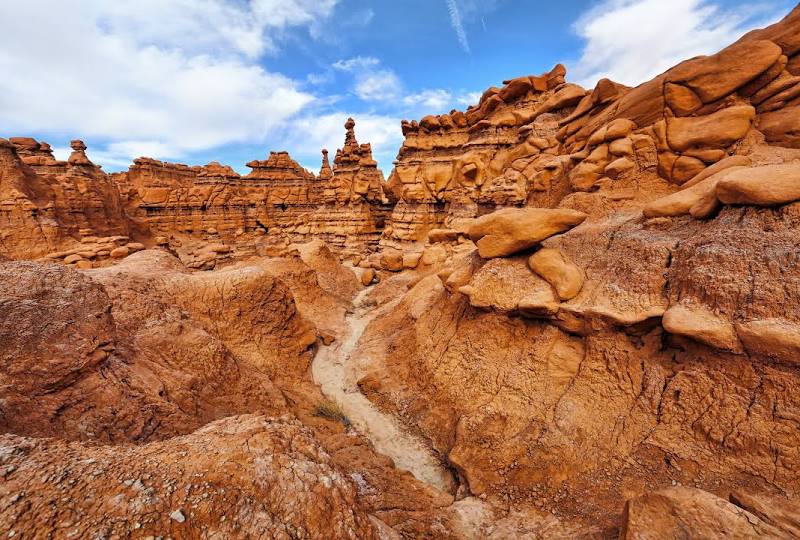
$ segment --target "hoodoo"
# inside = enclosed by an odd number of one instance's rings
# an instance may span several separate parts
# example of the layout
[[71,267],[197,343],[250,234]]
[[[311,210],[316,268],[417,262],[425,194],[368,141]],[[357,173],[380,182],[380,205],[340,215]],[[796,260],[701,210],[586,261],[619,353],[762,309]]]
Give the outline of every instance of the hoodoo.
[[[96,163],[107,163],[80,139],[66,150],[29,137],[0,138],[0,531],[9,538],[800,538],[800,5],[776,24],[748,33],[717,53],[684,61],[634,88],[602,78],[592,89],[570,82],[565,66],[508,80],[483,92],[469,108],[401,121],[402,144],[387,180],[363,134],[372,121],[347,118],[342,148],[272,151],[246,164],[251,172],[215,161],[201,167],[139,157],[125,171],[108,174]],[[338,62],[336,71],[355,74],[358,92],[367,93],[378,83]],[[360,57],[349,62],[376,67],[377,59]]]

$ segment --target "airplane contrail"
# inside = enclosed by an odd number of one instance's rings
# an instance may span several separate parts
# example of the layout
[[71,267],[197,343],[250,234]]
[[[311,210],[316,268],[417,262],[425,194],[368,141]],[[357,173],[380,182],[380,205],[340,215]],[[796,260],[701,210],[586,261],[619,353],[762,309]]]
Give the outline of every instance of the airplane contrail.
[[470,53],[470,48],[467,36],[461,20],[461,17],[456,0],[446,0],[451,20],[451,24],[456,33],[459,42],[465,52]]

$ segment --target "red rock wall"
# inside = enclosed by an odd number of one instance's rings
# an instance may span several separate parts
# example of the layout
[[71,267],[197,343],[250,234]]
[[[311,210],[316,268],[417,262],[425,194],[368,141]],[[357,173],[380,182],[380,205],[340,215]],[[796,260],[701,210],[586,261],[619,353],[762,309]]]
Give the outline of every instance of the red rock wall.
[[[73,243],[83,237],[104,236],[129,236],[140,232],[138,226],[129,219],[124,210],[122,200],[116,184],[87,158],[83,150],[76,150],[68,162],[56,161],[53,157],[49,145],[26,138],[13,138],[10,142],[0,138],[0,253],[15,258],[35,258]],[[78,140],[73,146],[86,148]]]

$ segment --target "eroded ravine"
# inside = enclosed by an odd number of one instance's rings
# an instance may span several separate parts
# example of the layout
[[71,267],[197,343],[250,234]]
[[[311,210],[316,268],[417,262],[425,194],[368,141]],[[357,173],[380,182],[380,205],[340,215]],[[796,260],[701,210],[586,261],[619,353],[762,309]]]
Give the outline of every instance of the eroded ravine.
[[397,467],[410,472],[418,479],[438,489],[450,492],[454,484],[453,476],[439,461],[428,446],[419,438],[404,430],[397,419],[377,409],[359,390],[357,381],[360,376],[358,365],[366,363],[354,357],[354,350],[361,336],[369,323],[378,313],[378,309],[370,308],[365,301],[370,289],[364,289],[354,299],[354,310],[345,317],[346,326],[344,335],[329,346],[321,346],[314,359],[312,369],[314,380],[321,388],[326,397],[338,403],[354,427],[371,441],[377,451],[391,458]]

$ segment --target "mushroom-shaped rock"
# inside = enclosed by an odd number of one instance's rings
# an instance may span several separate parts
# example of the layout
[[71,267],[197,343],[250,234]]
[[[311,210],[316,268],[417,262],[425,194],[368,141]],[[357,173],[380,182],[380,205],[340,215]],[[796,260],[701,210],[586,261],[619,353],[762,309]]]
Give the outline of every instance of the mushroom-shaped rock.
[[68,159],[68,163],[72,165],[93,165],[87,156],[85,152],[87,148],[86,144],[80,140],[73,140],[70,144],[73,151]]
[[781,205],[800,200],[800,163],[781,164],[734,170],[717,184],[716,189],[717,196],[723,204],[733,204],[765,206]]
[[538,251],[529,258],[528,263],[531,270],[547,281],[555,290],[561,300],[570,300],[579,294],[584,282],[583,271],[571,261],[567,257],[560,249],[545,248]]
[[478,218],[469,229],[469,236],[477,245],[480,256],[485,259],[508,256],[532,247],[551,236],[568,230],[582,223],[588,217],[582,212],[566,209],[518,208],[506,208]]

